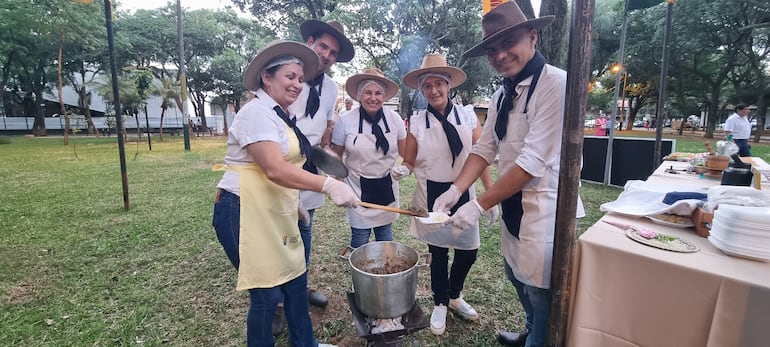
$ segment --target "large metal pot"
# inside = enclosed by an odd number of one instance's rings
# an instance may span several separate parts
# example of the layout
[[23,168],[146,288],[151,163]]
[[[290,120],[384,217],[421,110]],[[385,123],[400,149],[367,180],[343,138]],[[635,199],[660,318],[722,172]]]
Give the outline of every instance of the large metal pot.
[[[352,278],[356,306],[369,318],[393,318],[402,316],[411,310],[415,302],[417,283],[417,269],[429,266],[429,255],[425,254],[421,255],[409,246],[393,241],[380,241],[366,244],[353,250],[348,259],[352,272]],[[426,263],[418,265],[419,257],[426,255]],[[344,258],[345,250],[339,255]]]

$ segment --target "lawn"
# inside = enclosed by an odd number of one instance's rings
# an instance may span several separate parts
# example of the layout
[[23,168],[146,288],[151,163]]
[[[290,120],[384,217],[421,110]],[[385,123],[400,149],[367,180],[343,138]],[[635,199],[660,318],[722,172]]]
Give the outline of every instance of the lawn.
[[[247,294],[234,291],[235,273],[223,253],[210,224],[215,185],[222,173],[210,171],[212,165],[220,162],[225,152],[224,138],[193,138],[190,152],[185,153],[181,139],[154,140],[151,152],[145,143],[127,143],[126,148],[131,211],[124,212],[116,138],[72,138],[70,146],[62,146],[62,140],[11,137],[1,143],[0,190],[6,192],[0,201],[0,340],[6,346],[240,346],[244,344]],[[406,338],[408,346],[494,346],[494,331],[522,329],[522,312],[511,286],[504,278],[499,250],[499,225],[482,228],[482,244],[478,260],[471,272],[463,295],[482,315],[478,322],[468,323],[449,315],[447,334],[436,338],[426,329]],[[351,282],[347,263],[337,259],[336,253],[350,241],[343,210],[328,204],[316,213],[310,281],[331,299],[326,310],[311,309],[318,340],[346,346],[362,346],[364,340],[357,338],[344,296]],[[615,199],[621,189],[588,183],[580,190],[589,215],[581,222],[581,231],[601,217],[599,204]],[[418,303],[429,316],[432,306],[428,271],[419,274]],[[406,234],[407,218],[401,217],[394,226],[394,238],[426,253],[427,248]],[[402,181],[402,201],[408,201],[415,184],[411,176]],[[697,148],[698,139],[682,138],[676,148]],[[768,160],[769,146],[757,145],[754,151]],[[288,345],[284,335],[277,340],[279,346]]]

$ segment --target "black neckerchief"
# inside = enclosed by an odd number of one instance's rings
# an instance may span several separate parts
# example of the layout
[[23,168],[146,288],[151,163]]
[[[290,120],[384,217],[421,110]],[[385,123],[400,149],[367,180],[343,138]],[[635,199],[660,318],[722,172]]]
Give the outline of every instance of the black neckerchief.
[[309,155],[311,147],[309,141],[299,128],[296,126],[296,122],[290,118],[283,110],[280,106],[277,105],[273,108],[276,113],[288,126],[292,128],[299,142],[301,154],[307,158]]
[[[434,115],[441,124],[446,135],[452,156],[452,166],[454,166],[455,160],[462,150],[463,146],[462,142],[456,129],[448,120],[448,117],[454,108],[453,103],[449,100],[444,110],[443,115],[429,104],[426,111]],[[458,124],[460,124],[456,109],[454,109]]]
[[545,63],[544,57],[537,50],[534,56],[525,66],[520,73],[518,73],[514,79],[504,78],[503,81],[504,93],[498,103],[498,117],[495,126],[495,133],[500,141],[505,137],[507,129],[509,113],[513,108],[513,101],[519,94],[514,90],[518,84],[530,76],[534,76],[529,87],[524,109],[524,113],[527,113],[528,103],[535,88]]
[[359,107],[359,114],[360,118],[359,123],[359,133],[363,132],[362,131],[362,124],[363,120],[371,124],[372,129],[372,133],[376,137],[375,148],[378,149],[382,149],[384,155],[387,155],[389,148],[389,144],[381,128],[378,123],[382,119],[387,132],[391,132],[390,131],[388,124],[384,116],[384,112],[382,108],[380,108],[374,118],[373,120],[364,109],[363,107]]
[[[321,73],[320,75],[311,80],[306,82],[310,88],[308,97],[306,105],[305,115],[312,119],[318,111],[320,104],[320,96],[322,88],[322,83],[324,79],[325,74]],[[318,89],[315,88],[318,87]]]

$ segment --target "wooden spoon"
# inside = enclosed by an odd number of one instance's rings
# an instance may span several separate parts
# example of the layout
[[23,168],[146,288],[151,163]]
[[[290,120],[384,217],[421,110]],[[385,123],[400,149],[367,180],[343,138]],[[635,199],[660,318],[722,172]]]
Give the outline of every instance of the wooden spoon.
[[363,207],[378,209],[396,213],[419,217],[429,217],[427,211],[422,213],[414,211],[408,210],[387,206],[371,203],[360,201],[359,205]]

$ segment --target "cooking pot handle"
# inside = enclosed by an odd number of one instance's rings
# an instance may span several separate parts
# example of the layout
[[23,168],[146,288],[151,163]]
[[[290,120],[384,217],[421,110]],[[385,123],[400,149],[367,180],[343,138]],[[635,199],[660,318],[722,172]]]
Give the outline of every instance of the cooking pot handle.
[[356,249],[348,245],[345,245],[338,253],[338,258],[342,260],[349,260],[350,256],[346,256],[348,252],[349,252]]
[[[417,268],[424,268],[429,267],[432,261],[432,254],[428,253],[422,253],[418,255],[418,263],[414,266]],[[421,264],[420,265],[419,258],[421,258],[424,257],[425,259],[425,263]]]

